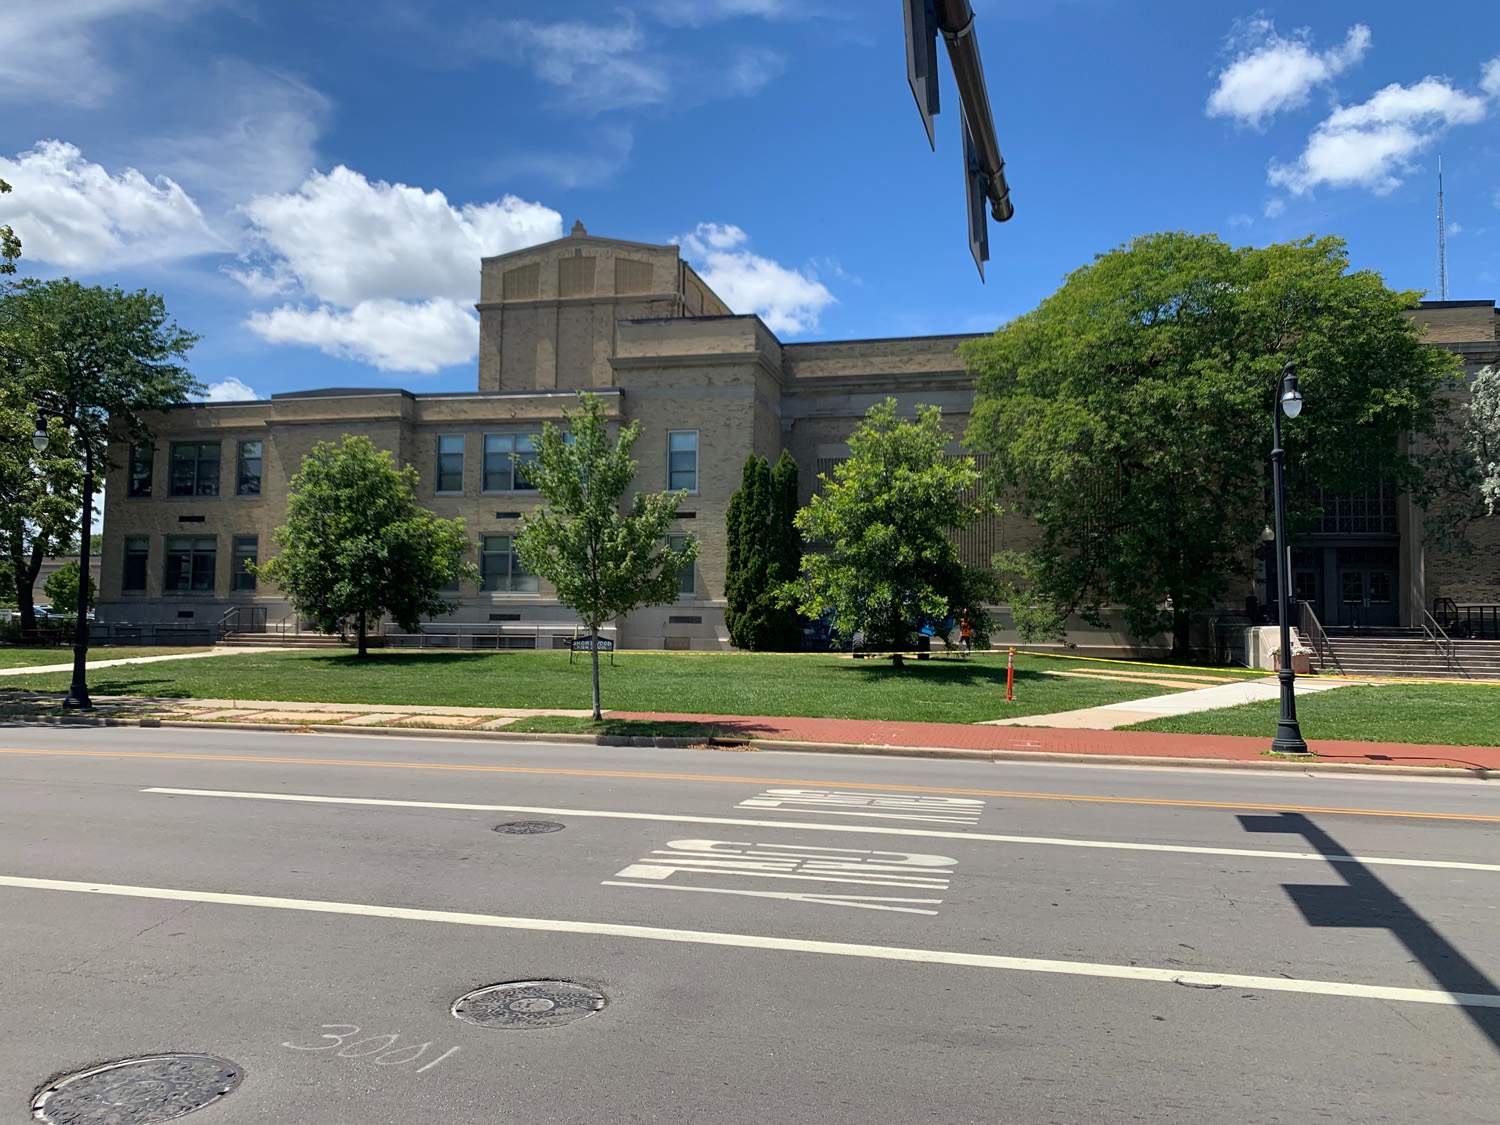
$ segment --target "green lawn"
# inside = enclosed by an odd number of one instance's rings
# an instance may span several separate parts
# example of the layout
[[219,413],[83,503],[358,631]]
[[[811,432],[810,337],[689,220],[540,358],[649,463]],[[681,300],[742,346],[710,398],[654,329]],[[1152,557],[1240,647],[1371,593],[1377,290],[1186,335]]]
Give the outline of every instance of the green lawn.
[[[1058,711],[1160,694],[1174,690],[1147,684],[1113,683],[1041,675],[1041,669],[1082,670],[1088,662],[1039,656],[1018,656],[1016,703],[1004,701],[1005,661],[1000,655],[909,662],[900,671],[885,660],[854,660],[826,655],[699,654],[623,651],[602,668],[604,706],[618,710],[968,722]],[[384,704],[456,705],[577,709],[589,706],[589,664],[582,656],[570,665],[567,652],[421,653],[373,651],[365,660],[344,652],[252,653],[231,657],[100,670],[89,684],[96,695],[137,694],[194,698]],[[66,690],[66,675],[7,677],[0,689]]]
[[[0,645],[0,668],[20,667],[34,665],[70,664],[73,658],[72,648],[65,646],[22,646]],[[89,662],[161,655],[177,655],[207,651],[201,647],[167,646],[163,647],[137,646],[102,647],[89,648]]]
[[[1500,746],[1500,686],[1481,684],[1418,683],[1358,686],[1298,696],[1297,709],[1303,735],[1310,740],[1323,739],[1456,745]],[[1141,723],[1128,729],[1174,732],[1272,736],[1279,713],[1279,702],[1274,700]]]

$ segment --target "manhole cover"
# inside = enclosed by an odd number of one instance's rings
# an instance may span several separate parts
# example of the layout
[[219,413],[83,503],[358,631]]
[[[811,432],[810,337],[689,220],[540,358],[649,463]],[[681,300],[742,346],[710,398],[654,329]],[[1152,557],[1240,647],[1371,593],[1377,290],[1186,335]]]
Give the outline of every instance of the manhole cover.
[[58,1079],[33,1098],[32,1107],[34,1119],[65,1125],[145,1125],[174,1120],[217,1101],[239,1085],[243,1074],[236,1064],[214,1056],[195,1054],[172,1054],[131,1059],[110,1063]]
[[565,827],[562,823],[552,821],[536,820],[522,820],[503,823],[495,826],[494,831],[501,833],[522,835],[543,834],[558,831]]
[[459,998],[453,1005],[453,1014],[460,1019],[480,1026],[507,1029],[530,1029],[555,1027],[590,1016],[606,1005],[605,995],[591,988],[570,982],[541,980],[503,983],[479,989]]

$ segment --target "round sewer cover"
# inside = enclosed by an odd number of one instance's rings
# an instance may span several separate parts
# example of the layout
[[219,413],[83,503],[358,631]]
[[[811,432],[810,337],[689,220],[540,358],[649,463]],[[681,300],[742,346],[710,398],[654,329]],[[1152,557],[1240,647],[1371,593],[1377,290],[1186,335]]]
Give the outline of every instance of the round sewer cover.
[[543,834],[562,830],[565,826],[559,822],[539,820],[523,820],[503,823],[495,826],[494,831],[499,833],[524,835]]
[[217,1101],[238,1087],[243,1075],[237,1064],[214,1056],[184,1053],[144,1057],[113,1062],[60,1078],[41,1091],[32,1101],[33,1118],[59,1125],[147,1125],[174,1120]]
[[571,982],[539,980],[503,983],[479,989],[460,997],[453,1005],[452,1012],[457,1018],[479,1026],[506,1029],[538,1029],[555,1027],[591,1016],[605,1006],[606,998],[600,991]]

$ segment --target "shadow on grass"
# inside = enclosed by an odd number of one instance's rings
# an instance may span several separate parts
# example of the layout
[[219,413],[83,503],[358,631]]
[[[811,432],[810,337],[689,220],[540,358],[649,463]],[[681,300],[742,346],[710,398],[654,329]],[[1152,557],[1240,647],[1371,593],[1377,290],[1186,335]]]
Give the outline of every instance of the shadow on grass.
[[[1003,684],[1006,678],[1006,667],[952,659],[921,661],[911,658],[907,659],[903,667],[897,668],[887,659],[868,658],[854,661],[844,671],[854,672],[862,679],[877,682],[913,682],[919,679],[925,683],[942,685],[963,686]],[[1039,673],[1019,670],[1015,671],[1017,683],[1026,679],[1041,680],[1048,678]]]
[[323,652],[309,653],[301,658],[307,664],[329,668],[365,670],[373,668],[404,667],[418,665],[427,668],[466,663],[502,656],[530,654],[537,650],[468,650],[456,651],[372,649],[367,657],[361,657],[355,652]]
[[1495,1050],[1500,1051],[1500,999],[1495,982],[1441,934],[1403,898],[1328,833],[1303,814],[1287,813],[1275,815],[1241,815],[1239,819],[1247,831],[1283,833],[1302,836],[1330,862],[1333,871],[1345,880],[1345,885],[1284,885],[1285,890],[1311,927],[1384,929],[1397,939],[1454,1001]]

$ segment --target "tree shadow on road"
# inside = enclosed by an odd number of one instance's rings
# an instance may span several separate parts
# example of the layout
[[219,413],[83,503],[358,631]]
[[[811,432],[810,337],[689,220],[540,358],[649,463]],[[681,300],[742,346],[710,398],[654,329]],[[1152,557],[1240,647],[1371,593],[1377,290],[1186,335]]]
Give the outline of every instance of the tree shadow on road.
[[1458,1003],[1463,1013],[1496,1050],[1500,1052],[1500,993],[1495,982],[1453,945],[1395,891],[1308,817],[1293,812],[1274,815],[1243,815],[1238,818],[1247,831],[1301,835],[1330,862],[1333,870],[1344,878],[1346,885],[1287,885],[1283,887],[1312,927],[1370,928],[1387,929]]

